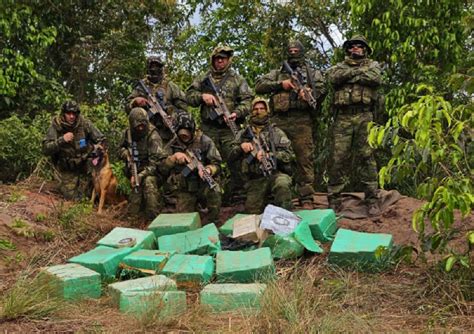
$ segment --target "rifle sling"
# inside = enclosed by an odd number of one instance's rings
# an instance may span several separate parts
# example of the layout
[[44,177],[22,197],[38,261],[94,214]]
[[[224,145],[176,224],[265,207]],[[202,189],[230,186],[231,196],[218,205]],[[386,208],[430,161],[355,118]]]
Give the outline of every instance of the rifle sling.
[[213,81],[216,87],[218,90],[217,94],[221,94],[222,88],[230,76],[230,70],[228,70],[225,74],[223,78],[216,84],[214,80],[212,78],[212,76],[210,72],[208,72],[208,76],[207,74],[208,79]]

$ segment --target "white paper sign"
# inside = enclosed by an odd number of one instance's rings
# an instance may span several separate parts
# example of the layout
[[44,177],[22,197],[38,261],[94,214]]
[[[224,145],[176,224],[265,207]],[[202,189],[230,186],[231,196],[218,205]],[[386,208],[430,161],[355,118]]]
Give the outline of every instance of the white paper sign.
[[279,207],[269,204],[265,209],[261,221],[260,228],[270,230],[275,234],[284,236],[288,235],[293,232],[296,227],[301,221],[302,219],[295,214],[289,211]]

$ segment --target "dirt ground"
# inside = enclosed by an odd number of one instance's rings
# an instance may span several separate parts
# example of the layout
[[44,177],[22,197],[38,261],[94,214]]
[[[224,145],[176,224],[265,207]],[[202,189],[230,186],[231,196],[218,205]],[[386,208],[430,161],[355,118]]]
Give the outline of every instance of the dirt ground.
[[[146,228],[147,221],[128,221],[123,209],[116,211],[110,209],[103,215],[84,212],[71,212],[72,203],[62,201],[48,183],[33,178],[16,185],[0,185],[0,241],[9,241],[0,245],[0,294],[4,295],[24,273],[33,273],[41,267],[64,263],[68,258],[93,248],[96,241],[116,226]],[[362,325],[353,327],[352,320],[348,319],[348,328],[341,331],[438,331],[474,331],[474,303],[468,300],[459,300],[451,303],[448,309],[444,308],[441,315],[435,308],[437,295],[428,293],[424,296],[406,293],[414,287],[426,287],[430,278],[427,274],[427,265],[418,263],[404,264],[389,272],[378,275],[336,271],[328,267],[325,254],[313,256],[307,255],[297,262],[278,262],[278,274],[282,282],[298,272],[298,266],[305,268],[304,272],[315,282],[307,289],[322,289],[315,283],[336,279],[353,284],[363,290],[372,291],[374,281],[387,287],[364,296],[357,306],[350,303],[339,310],[345,318],[347,308],[355,315],[362,314],[357,320]],[[8,321],[0,320],[0,330],[5,333],[16,332],[144,332],[140,324],[108,306],[109,301],[107,296],[97,301],[88,301],[71,305],[69,310],[60,314],[55,319],[47,318],[39,320],[19,319]],[[375,219],[354,219],[340,218],[338,226],[359,231],[393,234],[395,244],[413,246],[420,250],[420,241],[412,228],[411,215],[423,202],[409,197],[403,197]],[[274,330],[255,319],[232,315],[204,315],[197,305],[195,293],[188,293],[188,304],[192,304],[193,311],[161,328],[145,329],[154,332],[197,332],[208,331],[231,332],[265,332]],[[458,218],[455,225],[458,229],[453,245],[461,250],[465,247],[465,233],[474,229],[474,219],[472,215],[464,220]],[[221,210],[221,222],[243,209],[242,204],[234,207],[226,207]],[[75,223],[78,217],[82,218],[80,226]],[[374,303],[380,307],[373,311]],[[371,300],[375,294],[380,299]],[[433,313],[440,316],[433,319]],[[323,195],[318,202],[324,201]],[[317,329],[324,331],[324,326]]]

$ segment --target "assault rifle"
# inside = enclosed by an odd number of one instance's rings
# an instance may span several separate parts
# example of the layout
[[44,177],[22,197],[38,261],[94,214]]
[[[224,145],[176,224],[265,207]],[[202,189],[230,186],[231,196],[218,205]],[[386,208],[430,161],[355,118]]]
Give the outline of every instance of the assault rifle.
[[202,163],[200,159],[200,155],[191,149],[186,148],[185,153],[191,160],[182,171],[183,176],[186,177],[193,171],[197,169],[197,170],[202,172],[204,181],[208,184],[209,188],[217,192],[222,192],[222,190],[218,183],[214,179]]
[[209,87],[211,90],[212,94],[216,96],[218,104],[213,109],[213,113],[210,115],[212,120],[214,120],[219,117],[223,116],[226,123],[233,133],[234,137],[237,137],[238,127],[234,120],[230,119],[231,114],[227,107],[220,91],[215,85],[212,79],[208,75],[205,81],[209,83]]
[[137,166],[138,160],[138,151],[136,146],[136,142],[132,141],[131,130],[132,129],[128,129],[127,134],[127,140],[129,144],[128,148],[129,152],[129,162],[128,160],[130,170],[132,175],[134,179],[134,184],[132,184],[132,187],[135,193],[139,193],[139,187],[140,185],[138,181],[138,170]]
[[161,105],[155,96],[153,96],[149,89],[143,81],[144,80],[139,80],[139,85],[145,93],[149,102],[150,102],[150,107],[148,111],[148,117],[150,120],[158,114],[161,118],[166,127],[170,130],[174,137],[176,137],[176,132],[171,117],[163,109]]
[[173,144],[185,153],[191,160],[182,171],[183,176],[186,177],[191,174],[195,170],[202,171],[204,181],[208,184],[209,188],[213,190],[219,192],[223,192],[219,185],[210,174],[202,163],[201,160],[201,154],[196,152],[191,149],[188,149],[185,144],[184,144],[178,139],[180,138],[176,136],[174,140],[170,141],[169,146],[173,145]]
[[274,169],[276,169],[276,165],[274,159],[267,157],[267,153],[270,151],[268,145],[262,137],[263,145],[261,142],[259,136],[255,135],[250,126],[247,129],[247,130],[252,139],[252,143],[254,148],[247,158],[247,162],[250,163],[257,158],[258,152],[262,151],[263,153],[262,157],[260,161],[260,165],[259,167],[265,177],[270,177]]
[[313,95],[312,94],[304,85],[302,81],[303,81],[300,74],[296,71],[293,70],[290,66],[287,61],[283,61],[283,66],[286,71],[290,74],[292,82],[296,86],[295,90],[298,94],[301,90],[303,91],[304,99],[310,106],[313,110],[317,108],[317,102]]

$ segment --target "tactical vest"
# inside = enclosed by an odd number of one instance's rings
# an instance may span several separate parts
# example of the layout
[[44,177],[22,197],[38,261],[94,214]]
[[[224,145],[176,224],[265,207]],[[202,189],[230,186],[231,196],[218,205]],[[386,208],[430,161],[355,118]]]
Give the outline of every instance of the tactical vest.
[[[219,81],[215,82],[215,84],[220,91],[222,97],[230,113],[234,111],[239,98],[239,86],[237,82],[237,78],[234,72],[230,69]],[[202,105],[201,110],[201,118],[209,123],[211,120],[210,109],[208,106]],[[200,92],[205,93],[214,94],[208,84],[206,84],[206,77],[210,75],[209,72],[205,78],[200,84]],[[227,127],[222,118],[218,118],[216,122],[219,122],[223,127]],[[212,80],[217,81],[213,77]]]
[[66,143],[59,148],[61,152],[52,159],[63,169],[73,171],[79,168],[83,167],[88,155],[93,150],[93,146],[88,137],[84,125],[84,120],[79,117],[77,126],[72,130],[64,128],[58,124],[57,131],[58,137],[62,137],[66,133],[71,131],[74,135],[74,141],[70,143]]
[[[173,168],[168,180],[171,185],[176,189],[185,190],[189,192],[196,192],[199,190],[199,186],[200,182],[202,182],[200,177],[199,177],[197,169],[193,171],[185,178],[182,172],[186,167],[186,165],[177,165]],[[187,148],[191,150],[196,154],[201,156],[201,161],[205,166],[207,163],[205,157],[207,150],[206,146],[203,140],[203,136],[201,134],[197,133],[193,141]],[[184,149],[179,146],[171,145],[172,153],[180,152],[184,152]]]
[[[138,161],[137,162],[137,168],[138,172],[141,172],[149,163],[149,152],[148,147],[149,147],[148,143],[149,139],[154,131],[157,129],[153,128],[148,130],[148,132],[144,137],[139,139],[138,141],[134,141],[136,148],[137,156],[135,157]],[[131,131],[128,128],[127,131]]]
[[377,92],[374,88],[366,86],[361,85],[356,83],[347,83],[339,87],[338,87],[334,94],[334,105],[338,107],[346,107],[352,105],[357,105],[372,106],[377,100]]
[[[309,104],[305,101],[298,98],[298,94],[294,91],[285,91],[284,90],[272,95],[270,98],[270,107],[273,112],[278,113],[283,112],[287,112],[291,110],[297,111],[301,111],[310,109]],[[276,73],[274,80],[277,81],[281,81],[286,80],[291,78],[289,73],[284,72],[280,71],[275,71]],[[308,82],[308,77],[312,74],[307,65],[305,65],[304,69],[300,68],[303,78]],[[303,83],[307,85],[307,82]]]

